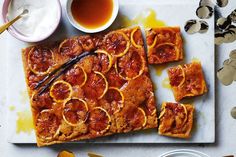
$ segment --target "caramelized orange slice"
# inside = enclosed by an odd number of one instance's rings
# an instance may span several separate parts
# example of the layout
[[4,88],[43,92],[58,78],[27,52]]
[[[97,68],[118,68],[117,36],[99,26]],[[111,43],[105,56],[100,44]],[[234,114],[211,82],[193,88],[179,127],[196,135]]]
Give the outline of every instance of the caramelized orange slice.
[[111,118],[107,111],[104,109],[100,107],[96,107],[94,108],[90,111],[89,122],[89,128],[94,131],[98,134],[102,134],[109,130],[111,123]]
[[126,115],[126,119],[128,123],[133,129],[137,130],[143,128],[146,124],[147,120],[146,115],[143,109],[139,107],[131,107],[128,111]]
[[84,93],[86,98],[91,99],[100,99],[104,96],[108,89],[108,83],[105,77],[101,72],[95,71],[91,73],[90,73],[88,77],[88,79],[86,83],[83,87]]
[[46,92],[45,92],[40,95],[39,96],[37,92],[36,92],[32,94],[31,99],[32,103],[32,107],[38,109],[48,109],[52,108],[53,103],[53,99],[50,96],[49,91],[48,91]]
[[54,63],[54,58],[52,50],[48,48],[44,47],[32,47],[28,54],[28,64],[31,71],[35,74],[40,75],[44,75],[46,74],[51,70]]
[[152,44],[149,46],[147,47],[150,48],[154,48],[156,46],[157,42],[157,34],[154,39]]
[[70,57],[78,55],[82,52],[82,48],[78,42],[78,39],[76,38],[69,38],[71,39],[66,39],[59,45],[59,49],[58,50],[61,55],[66,56],[70,56]]
[[175,121],[175,125],[176,123],[175,127],[181,127],[186,123],[188,118],[188,114],[186,106],[182,104],[173,103],[169,103],[168,105],[165,103],[163,103],[162,106],[162,110],[160,115],[159,118],[160,119],[164,116],[167,110],[171,110],[171,112],[167,113],[167,116],[171,116],[168,114],[172,113],[170,114],[174,117]]
[[104,96],[104,98],[109,105],[108,109],[107,109],[110,114],[114,114],[120,111],[121,108],[123,108],[124,102],[124,96],[122,92],[119,88],[113,87],[109,87],[108,91],[107,92]]
[[121,88],[126,82],[126,80],[125,80],[119,76],[119,75],[114,67],[114,65],[108,72],[107,74],[106,72],[106,76],[109,86]]
[[85,122],[87,118],[88,107],[86,102],[85,101],[81,99],[74,98],[70,100],[63,105],[63,113],[62,111],[63,118],[67,124],[71,125],[72,126],[76,126],[81,123]]
[[161,112],[158,119],[161,119],[164,115],[166,111],[166,103],[163,103],[161,108]]
[[155,51],[158,57],[158,59],[166,61],[170,60],[172,61],[177,59],[175,58],[179,58],[179,53],[177,47],[176,48],[175,44],[171,43],[161,43],[163,44],[159,44],[155,47]]
[[59,129],[60,123],[60,121],[58,117],[54,114],[53,110],[47,109],[46,110],[42,110],[38,115],[36,119],[36,128],[38,136],[43,139],[48,140],[53,139],[57,134]]
[[85,36],[80,36],[78,40],[81,45],[82,45],[83,51],[90,51],[94,49],[95,45],[93,41],[91,36],[89,35],[83,35]]
[[197,95],[204,93],[205,89],[205,82],[199,79],[197,79],[197,80],[193,82],[189,81],[189,84],[186,84],[186,88],[185,86],[187,92],[188,93],[184,95],[186,96],[190,96],[189,97]]
[[61,80],[56,82],[55,82],[50,89],[50,95],[53,99],[54,101],[59,103],[68,101],[69,100],[70,100],[72,93],[72,86],[67,82]]
[[137,30],[139,30],[138,27],[134,29],[131,33],[131,42],[134,47],[138,48],[142,48],[142,45],[138,45],[140,44],[136,41],[137,36],[136,38],[137,35],[135,34],[138,33],[138,38],[143,35],[139,34],[142,32],[138,31],[137,33]]
[[179,69],[181,69],[181,74],[177,77],[181,78],[182,78],[182,79],[179,84],[178,86],[180,86],[184,84],[185,80],[185,73],[183,67],[180,65],[178,65]]
[[87,74],[82,66],[79,66],[77,63],[75,66],[66,72],[65,77],[65,81],[69,82],[70,84],[74,86],[75,85],[79,85],[77,86],[81,87],[86,83],[87,79]]
[[180,65],[178,65],[178,68],[171,68],[168,70],[170,82],[171,87],[172,86],[177,86],[179,87],[183,85],[186,79],[184,70],[182,66]]
[[112,32],[108,34],[105,37],[105,42],[107,50],[107,51],[116,57],[120,57],[126,54],[127,53],[130,46],[130,42],[128,36],[122,32]]
[[115,66],[116,71],[119,75],[122,78],[126,80],[130,80],[134,79],[138,77],[143,73],[145,66],[145,61],[143,57],[144,56],[139,55],[139,53],[135,51],[129,51],[129,52],[120,58],[118,58],[116,63]]
[[[94,52],[100,55],[98,56],[100,61],[101,67],[101,72],[104,73],[108,72],[112,66],[113,60],[112,62],[112,57],[107,51],[103,50],[98,50]],[[105,57],[103,56],[107,56],[107,58]]]
[[188,114],[186,106],[182,104],[180,104],[184,110],[184,114],[185,116],[184,120],[182,124],[183,125],[187,122],[188,116]]

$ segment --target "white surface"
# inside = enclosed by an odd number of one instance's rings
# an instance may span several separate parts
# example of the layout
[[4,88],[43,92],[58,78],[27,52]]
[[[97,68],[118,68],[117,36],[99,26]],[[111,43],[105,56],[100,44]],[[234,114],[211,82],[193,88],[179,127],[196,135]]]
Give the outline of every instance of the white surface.
[[[209,92],[203,96],[200,96],[190,100],[194,104],[196,111],[195,109],[194,131],[191,139],[187,139],[167,138],[168,137],[158,135],[156,129],[148,132],[136,132],[123,135],[124,134],[115,135],[93,140],[89,142],[108,143],[211,143],[215,142],[215,90],[214,59],[214,17],[208,20],[209,26],[209,30],[207,33],[203,34],[188,35],[183,29],[186,21],[195,15],[195,13],[192,8],[197,7],[196,5],[186,4],[165,5],[156,4],[150,5],[146,4],[142,5],[137,5],[132,4],[128,5],[120,5],[120,13],[132,19],[141,14],[140,12],[144,14],[151,9],[151,10],[155,10],[158,19],[163,20],[168,26],[180,26],[182,30],[182,35],[184,39],[184,43],[185,57],[184,61],[168,64],[169,67],[184,63],[190,63],[193,58],[197,58],[201,61],[205,74],[206,81],[208,84],[208,88]],[[8,111],[8,119],[9,123],[8,128],[9,142],[14,143],[35,143],[35,136],[34,132],[29,133],[17,133],[16,130],[17,113],[26,110],[30,110],[29,100],[24,98],[27,97],[26,90],[26,86],[24,76],[20,50],[26,46],[26,44],[11,37],[8,38],[8,43],[11,43],[8,48],[8,74],[7,105],[15,105],[15,111],[6,110]],[[155,69],[151,68],[152,79],[157,86],[155,93],[157,100],[157,105],[160,112],[161,104],[163,101],[175,102],[172,91],[162,87],[162,81],[168,77],[165,69],[160,77],[156,75]],[[67,35],[78,35],[73,33],[70,25],[67,25],[66,29],[68,30]],[[167,9],[172,10],[172,12],[165,13]],[[25,96],[22,101],[22,90]],[[62,20],[67,20],[64,16]],[[184,7],[186,8],[184,10],[180,9]],[[19,78],[15,81],[16,76]],[[179,19],[173,18],[175,16]],[[187,14],[184,16],[180,15]]]
[[[0,123],[1,125],[0,130],[1,136],[0,147],[1,155],[9,157],[33,157],[31,156],[38,157],[44,156],[51,157],[56,157],[58,152],[63,149],[68,149],[75,152],[78,157],[85,157],[88,151],[93,151],[104,155],[108,157],[124,157],[128,156],[145,157],[156,157],[165,152],[175,149],[187,148],[188,149],[194,149],[205,153],[213,157],[227,155],[232,154],[236,155],[236,144],[235,140],[236,136],[236,120],[230,117],[230,112],[231,108],[236,105],[235,100],[236,82],[229,86],[222,86],[217,80],[216,85],[216,128],[216,143],[214,144],[196,145],[198,144],[117,144],[73,144],[65,144],[61,145],[42,148],[38,148],[34,145],[17,145],[11,144],[6,141],[6,133],[7,135],[6,127],[8,122],[6,120],[6,87],[6,77],[1,77],[0,86],[0,96],[1,94],[0,103]],[[235,49],[235,42],[230,44],[224,45],[217,47],[216,54],[216,61],[217,69],[221,67],[224,60],[229,58],[229,54],[232,49]],[[5,52],[7,52],[6,48],[8,33],[1,34],[0,39],[1,52],[0,55],[0,65],[1,76],[6,76],[6,57]],[[232,10],[236,8],[236,1],[230,0],[229,5],[221,10],[223,15],[227,16]],[[190,2],[189,0],[150,0],[150,3],[160,3],[168,1],[175,2],[183,3]],[[136,2],[141,3],[142,0],[131,0],[131,2]],[[194,0],[193,2],[198,3],[198,0]],[[143,0],[144,4],[147,1]],[[126,2],[124,0],[120,2]],[[0,1],[2,5],[3,1]]]

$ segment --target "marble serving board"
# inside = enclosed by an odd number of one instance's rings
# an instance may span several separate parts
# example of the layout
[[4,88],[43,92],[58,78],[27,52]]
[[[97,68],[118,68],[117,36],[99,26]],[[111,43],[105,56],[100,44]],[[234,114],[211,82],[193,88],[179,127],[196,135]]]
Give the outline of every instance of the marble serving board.
[[[164,24],[170,26],[180,26],[184,40],[185,57],[184,61],[173,63],[163,66],[156,67],[150,66],[151,75],[155,88],[156,102],[159,112],[162,101],[175,101],[172,93],[168,86],[168,82],[166,70],[169,67],[176,65],[190,62],[193,60],[200,60],[202,64],[209,92],[203,96],[185,100],[184,103],[193,103],[196,109],[192,134],[192,138],[188,139],[182,139],[170,138],[158,135],[156,129],[134,132],[126,134],[119,134],[82,142],[109,143],[211,143],[215,142],[215,71],[214,38],[214,16],[207,20],[206,20],[210,26],[208,32],[204,34],[200,34],[188,35],[184,30],[184,25],[187,20],[196,18],[195,11],[197,7],[196,5],[188,4],[164,4],[160,5],[156,4],[148,4],[144,5],[134,4],[121,4],[119,15],[115,23],[110,29],[114,29],[131,25],[141,25],[144,31],[144,27],[151,23],[151,25],[162,25]],[[8,116],[8,141],[12,143],[35,143],[35,136],[32,123],[29,101],[26,88],[21,57],[21,49],[30,45],[28,44],[17,40],[10,36],[8,39],[8,48],[7,52],[8,58],[7,72],[8,70],[7,95],[7,102],[8,108],[7,112]],[[82,34],[71,26],[65,15],[65,9],[63,8],[63,17],[59,27],[53,35],[47,40],[50,41],[61,40],[67,37]],[[64,6],[66,1],[62,0],[62,6]]]

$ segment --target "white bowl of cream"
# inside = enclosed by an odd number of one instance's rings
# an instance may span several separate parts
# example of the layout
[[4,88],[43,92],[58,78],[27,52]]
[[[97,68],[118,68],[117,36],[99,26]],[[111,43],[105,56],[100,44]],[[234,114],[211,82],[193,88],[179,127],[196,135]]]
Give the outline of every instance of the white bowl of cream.
[[61,16],[61,8],[60,1],[58,0],[5,0],[3,6],[2,14],[3,16],[4,22],[7,22],[13,19],[18,15],[22,13],[24,9],[28,9],[28,14],[24,15],[22,18],[17,21],[8,29],[9,33],[18,39],[23,41],[30,42],[38,42],[43,40],[49,37],[56,29],[60,22]]

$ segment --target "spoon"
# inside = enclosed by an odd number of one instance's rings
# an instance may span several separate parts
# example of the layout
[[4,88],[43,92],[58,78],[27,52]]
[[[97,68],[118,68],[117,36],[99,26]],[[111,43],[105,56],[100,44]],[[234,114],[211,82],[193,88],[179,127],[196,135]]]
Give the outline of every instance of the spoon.
[[6,30],[7,29],[18,20],[25,15],[28,14],[29,10],[28,12],[28,9],[24,9],[22,13],[12,20],[0,27],[0,34]]

